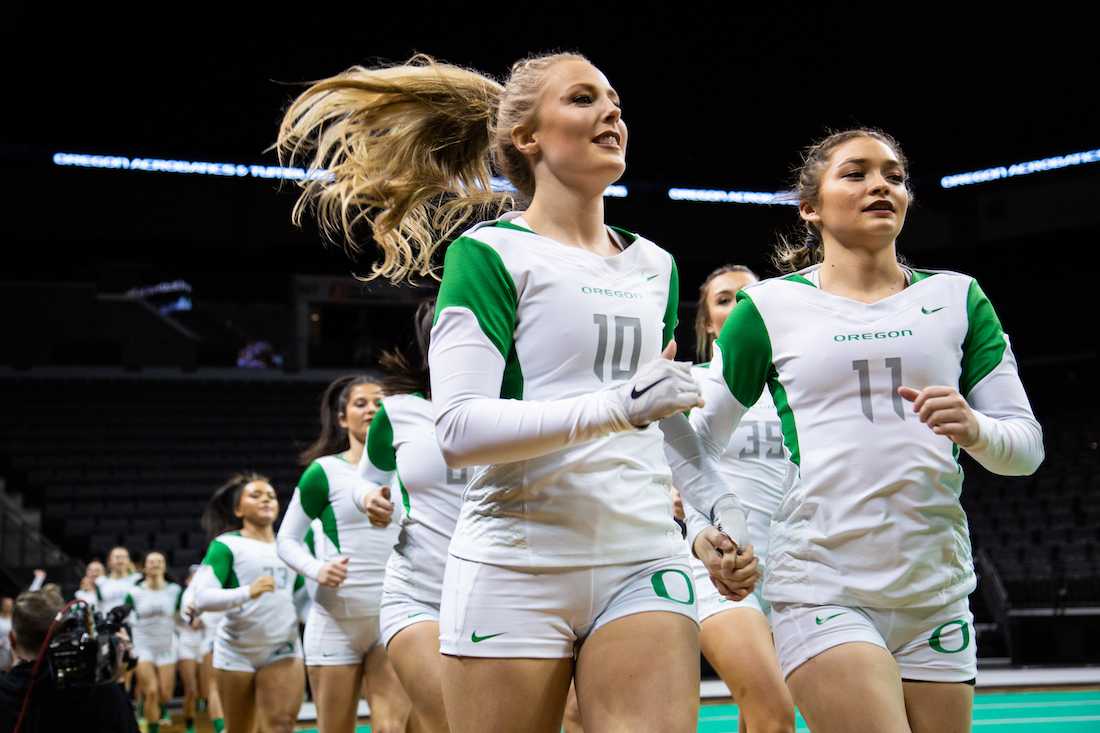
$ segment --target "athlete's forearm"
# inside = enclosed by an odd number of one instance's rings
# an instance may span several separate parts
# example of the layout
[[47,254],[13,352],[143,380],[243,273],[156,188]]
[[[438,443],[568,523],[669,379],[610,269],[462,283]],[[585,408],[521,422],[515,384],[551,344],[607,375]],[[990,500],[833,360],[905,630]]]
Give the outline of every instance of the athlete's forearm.
[[433,332],[430,353],[433,402],[437,405],[436,428],[441,450],[448,465],[456,467],[514,462],[538,457],[618,431],[635,429],[612,398],[599,392],[559,400],[531,401],[499,398],[505,367],[504,359],[488,339],[471,336],[471,330],[457,323],[454,329],[463,333],[452,333],[450,326],[461,319],[452,315],[446,319],[441,318]]
[[1006,348],[1005,354],[997,368],[971,390],[967,398],[979,424],[979,437],[976,443],[965,448],[970,455],[987,470],[1002,475],[1030,475],[1039,467],[1044,457],[1042,429],[1034,416],[1016,367],[1016,363],[1010,348]]
[[683,496],[686,503],[695,509],[706,519],[708,524],[720,524],[737,546],[747,541],[745,514],[736,496],[729,490],[720,474],[715,460],[704,446],[702,438],[695,433],[684,414],[679,414],[661,420],[659,424],[664,438],[664,449],[673,477],[673,483]]
[[692,409],[690,416],[691,426],[700,437],[706,449],[716,460],[720,458],[728,446],[737,427],[748,408],[740,404],[730,391],[722,375],[722,351],[715,347],[713,361],[697,381],[705,404],[702,408]]
[[250,590],[248,586],[229,589],[222,588],[211,567],[204,565],[192,580],[192,584],[196,586],[195,597],[195,604],[197,612],[224,611],[243,605],[250,599]]
[[288,507],[277,536],[276,547],[279,557],[292,569],[297,573],[316,580],[325,562],[313,556],[303,540],[310,527],[311,521],[301,505],[299,492],[296,491]]

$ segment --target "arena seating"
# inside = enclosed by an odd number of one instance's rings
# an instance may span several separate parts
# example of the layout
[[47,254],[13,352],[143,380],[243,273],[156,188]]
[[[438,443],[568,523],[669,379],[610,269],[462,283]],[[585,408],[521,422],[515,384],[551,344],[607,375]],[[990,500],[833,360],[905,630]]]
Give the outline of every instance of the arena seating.
[[[285,506],[300,471],[295,457],[317,432],[317,402],[328,380],[255,378],[242,371],[238,377],[113,378],[45,379],[25,375],[0,377],[0,470],[10,489],[23,491],[25,505],[41,507],[45,534],[77,558],[101,557],[116,543],[126,544],[138,558],[152,548],[166,553],[172,573],[184,576],[188,565],[200,560],[206,542],[198,520],[207,497],[231,472],[253,469],[270,476]],[[1035,476],[1016,478],[991,475],[964,455],[965,484],[962,499],[968,514],[975,555],[984,551],[1004,588],[1004,601],[990,602],[981,585],[990,582],[979,564],[979,591],[971,597],[984,655],[1008,655],[1002,637],[1006,609],[1027,616],[1028,609],[1088,612],[1100,606],[1100,434],[1093,409],[1081,408],[1040,416],[1045,428],[1046,460]]]
[[253,380],[245,373],[238,379],[179,378],[168,380],[126,378],[65,380],[24,378],[0,379],[0,400],[5,406],[0,423],[0,459],[9,490],[22,490],[26,504],[41,507],[45,534],[77,558],[103,557],[114,544],[126,544],[137,557],[151,549],[164,551],[173,572],[184,576],[188,565],[200,559],[206,543],[198,520],[207,497],[233,472],[252,469],[270,476],[285,506],[299,474],[295,455],[316,436],[318,399],[327,382],[292,380]]

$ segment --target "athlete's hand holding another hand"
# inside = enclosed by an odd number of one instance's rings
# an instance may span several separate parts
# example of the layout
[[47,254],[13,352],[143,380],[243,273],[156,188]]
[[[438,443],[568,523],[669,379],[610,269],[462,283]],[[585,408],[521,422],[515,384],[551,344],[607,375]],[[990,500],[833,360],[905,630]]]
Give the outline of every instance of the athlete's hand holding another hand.
[[936,434],[946,436],[961,447],[966,448],[974,445],[981,438],[978,420],[964,397],[956,389],[946,386],[930,386],[919,390],[909,387],[903,386],[898,388],[898,394],[904,399],[913,403],[913,410],[926,425]]
[[698,534],[694,542],[693,551],[707,569],[711,580],[721,595],[728,600],[739,601],[747,597],[754,589],[759,577],[758,562],[751,545],[747,545],[743,548],[738,548],[729,537],[714,527],[708,527]]
[[659,358],[643,365],[629,382],[614,388],[610,391],[630,424],[639,428],[666,417],[703,405],[700,389],[692,376],[690,363],[673,361],[677,346],[672,340]]
[[394,510],[394,504],[390,501],[391,495],[390,487],[382,486],[364,495],[360,509],[368,515],[369,520],[373,526],[383,528],[390,524]]
[[325,563],[321,568],[318,574],[317,582],[322,586],[333,588],[339,587],[347,578],[349,557],[340,557]]
[[252,582],[249,587],[251,600],[257,598],[265,593],[272,592],[276,589],[275,580],[273,576],[266,575],[259,578]]

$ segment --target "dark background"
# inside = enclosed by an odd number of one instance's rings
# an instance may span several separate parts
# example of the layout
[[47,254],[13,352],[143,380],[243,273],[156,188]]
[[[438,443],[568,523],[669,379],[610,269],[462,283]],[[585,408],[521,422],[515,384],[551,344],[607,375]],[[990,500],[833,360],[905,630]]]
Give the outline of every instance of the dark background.
[[[182,277],[195,286],[195,303],[282,303],[287,299],[289,273],[347,274],[351,268],[341,251],[321,247],[315,229],[295,230],[288,221],[294,185],[265,180],[60,168],[50,162],[55,151],[268,164],[280,113],[302,82],[334,73],[354,64],[402,60],[418,50],[501,77],[512,61],[530,52],[561,48],[585,52],[618,87],[631,131],[626,200],[608,202],[608,220],[643,233],[678,256],[686,301],[709,269],[732,259],[764,270],[776,232],[795,225],[794,208],[674,202],[664,197],[669,185],[771,191],[787,186],[801,149],[830,129],[871,124],[895,134],[909,155],[918,202],[898,245],[916,265],[964,270],[980,277],[1013,333],[1024,330],[1036,307],[1089,311],[1088,287],[1058,288],[1068,278],[1081,285],[1094,273],[1100,164],[945,191],[937,183],[946,174],[1094,148],[1100,145],[1100,107],[1095,100],[1098,54],[1081,12],[1051,3],[1019,14],[1003,5],[964,11],[898,3],[841,12],[826,5],[744,8],[730,3],[542,6],[431,3],[277,6],[195,4],[108,10],[97,5],[12,5],[3,29],[6,100],[0,151],[5,168],[5,280],[88,281],[105,293]],[[1072,349],[1071,343],[1044,343],[1043,348]]]
[[[860,125],[881,127],[902,141],[917,197],[898,247],[913,265],[975,274],[999,311],[1047,440],[1047,462],[1034,479],[1001,479],[968,464],[966,503],[976,548],[994,558],[1009,590],[999,597],[988,580],[972,600],[983,629],[982,654],[1022,661],[1097,659],[1095,615],[1058,619],[1055,641],[1045,632],[1011,635],[1014,608],[1100,607],[1100,497],[1095,389],[1100,163],[944,191],[941,176],[1100,148],[1097,37],[1084,5],[863,4],[842,10],[826,4],[657,3],[536,5],[529,3],[97,4],[8,2],[0,18],[2,213],[0,220],[0,369],[3,409],[0,473],[26,506],[41,508],[45,532],[76,558],[101,554],[121,537],[134,549],[162,547],[174,531],[173,568],[185,568],[205,546],[194,524],[197,509],[228,470],[250,465],[272,473],[285,496],[298,475],[292,456],[316,434],[316,403],[330,370],[371,369],[381,348],[408,342],[415,290],[357,284],[350,273],[368,271],[371,252],[357,264],[289,221],[295,186],[268,180],[57,167],[54,152],[275,165],[270,151],[282,111],[304,83],[359,64],[401,61],[420,51],[503,78],[513,60],[540,50],[579,50],[603,70],[621,95],[630,132],[626,199],[607,201],[607,221],[642,233],[676,255],[681,276],[680,359],[692,354],[695,289],[711,268],[735,261],[772,275],[767,259],[779,233],[798,228],[794,207],[673,202],[664,193],[673,186],[774,192],[790,185],[800,150],[829,131]],[[193,310],[171,316],[193,339],[117,294],[176,279],[190,283]],[[261,380],[209,375],[208,367],[233,367],[241,348],[262,339],[285,357],[286,380],[270,369]],[[308,334],[294,328],[295,277],[329,275],[331,302],[311,304]],[[183,523],[106,525],[122,508],[173,515]],[[4,569],[12,588],[34,563],[27,558]],[[294,339],[309,340],[305,362],[294,357]],[[88,367],[109,367],[125,375],[92,377]],[[60,365],[70,370],[51,376],[36,368]],[[1021,639],[1034,639],[1044,650],[1023,650]]]

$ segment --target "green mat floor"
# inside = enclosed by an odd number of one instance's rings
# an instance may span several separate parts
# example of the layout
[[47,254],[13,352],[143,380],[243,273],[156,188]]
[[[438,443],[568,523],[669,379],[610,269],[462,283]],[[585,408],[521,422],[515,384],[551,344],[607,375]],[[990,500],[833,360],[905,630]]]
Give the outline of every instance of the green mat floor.
[[[1036,692],[978,693],[975,700],[973,730],[977,732],[988,731],[1002,733],[1100,733],[1100,690],[1050,691]],[[700,711],[698,733],[736,733],[738,724],[738,709],[736,705],[703,705]],[[802,717],[798,716],[798,731],[808,730]],[[359,726],[356,733],[369,733],[371,726]],[[302,733],[316,733],[316,729],[308,729]]]

